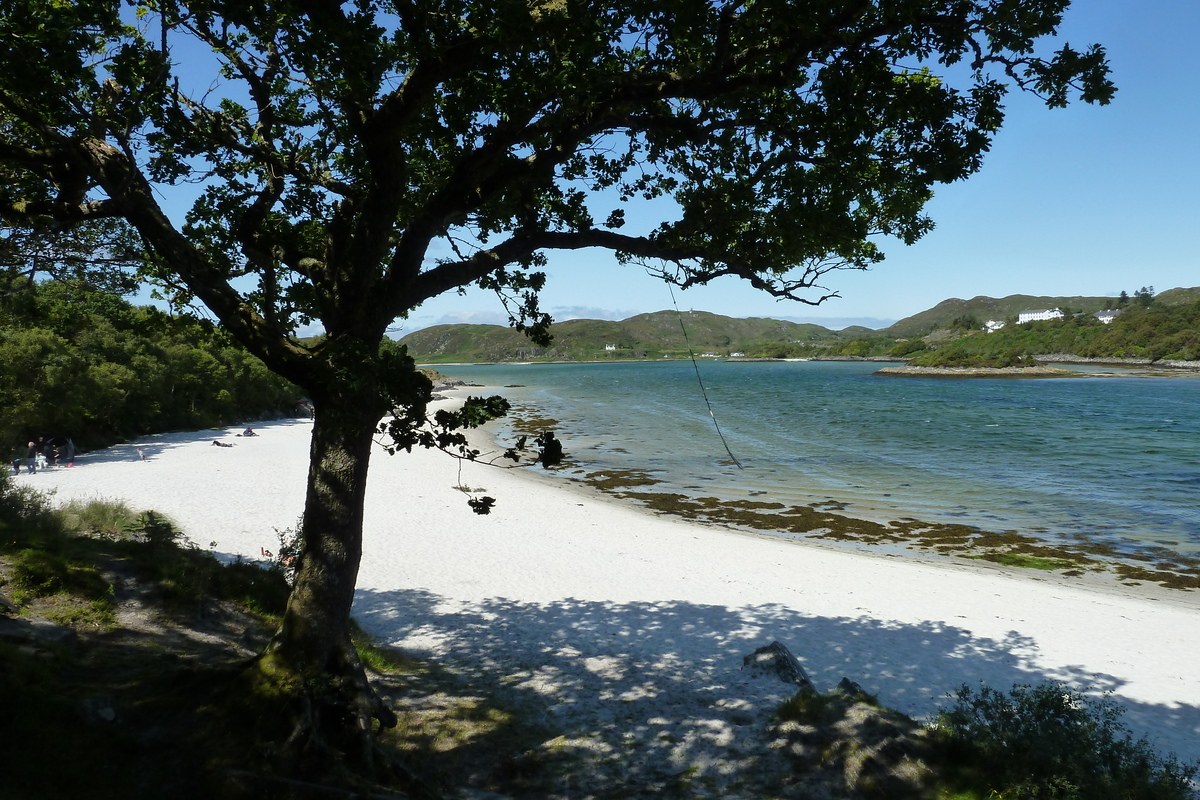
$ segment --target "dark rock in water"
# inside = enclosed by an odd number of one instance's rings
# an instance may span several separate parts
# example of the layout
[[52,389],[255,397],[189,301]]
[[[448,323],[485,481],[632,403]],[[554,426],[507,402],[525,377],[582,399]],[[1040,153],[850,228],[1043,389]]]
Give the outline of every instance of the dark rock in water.
[[787,648],[778,641],[758,649],[743,659],[743,669],[749,668],[754,676],[771,675],[786,683],[791,683],[808,690],[816,692],[815,687],[801,664]]

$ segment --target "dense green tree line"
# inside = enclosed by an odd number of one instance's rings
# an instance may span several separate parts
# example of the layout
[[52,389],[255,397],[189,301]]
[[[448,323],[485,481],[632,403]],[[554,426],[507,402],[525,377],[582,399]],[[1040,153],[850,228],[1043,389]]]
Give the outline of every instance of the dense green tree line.
[[941,366],[958,364],[1008,366],[1032,355],[1065,353],[1091,358],[1142,358],[1154,360],[1200,360],[1200,301],[1178,305],[1130,304],[1109,324],[1102,323],[1089,314],[1077,314],[1058,320],[1013,324],[989,334],[976,332],[917,357],[912,363],[927,366]]
[[213,323],[189,317],[171,316],[152,307],[135,306],[116,295],[103,292],[77,282],[31,284],[0,299],[0,444],[14,448],[35,435],[70,436],[83,448],[155,432],[229,424],[245,419],[294,413],[300,390],[274,374]]

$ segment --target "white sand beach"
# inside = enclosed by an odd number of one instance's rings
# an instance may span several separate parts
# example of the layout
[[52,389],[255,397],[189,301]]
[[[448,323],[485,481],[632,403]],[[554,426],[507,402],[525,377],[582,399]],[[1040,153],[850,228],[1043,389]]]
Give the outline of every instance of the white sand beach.
[[[889,706],[925,718],[962,682],[1003,688],[1053,678],[1113,696],[1127,711],[1126,724],[1186,760],[1200,759],[1200,602],[1190,593],[1136,595],[1077,587],[1027,574],[797,544],[664,517],[525,474],[423,452],[389,457],[381,448],[373,458],[367,502],[365,542],[355,613],[365,628],[387,643],[439,659],[544,707],[548,720],[598,753],[642,748],[661,760],[661,769],[690,765],[698,771],[729,771],[741,754],[759,746],[772,708],[791,694],[790,686],[742,671],[742,656],[778,639],[798,657],[823,692],[847,675]],[[170,515],[195,543],[227,557],[257,558],[301,514],[311,422],[293,420],[261,424],[258,438],[235,438],[236,429],[155,436],[84,456],[74,466],[18,478],[23,483],[57,491],[57,499],[117,498]],[[498,502],[489,516],[473,514],[457,484],[486,490]],[[215,436],[235,447],[211,446]]]

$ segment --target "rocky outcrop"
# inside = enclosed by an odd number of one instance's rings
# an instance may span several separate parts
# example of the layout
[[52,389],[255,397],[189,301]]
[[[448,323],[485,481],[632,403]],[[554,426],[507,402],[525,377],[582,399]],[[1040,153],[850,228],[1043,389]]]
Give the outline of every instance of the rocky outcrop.
[[934,752],[928,729],[900,712],[880,707],[875,698],[854,681],[844,677],[831,694],[819,694],[799,660],[778,640],[743,658],[743,669],[796,685],[800,691],[780,708],[777,721],[770,730],[770,747],[790,758],[805,782],[813,786],[842,786],[849,797],[905,799],[922,797],[934,774],[928,764]]
[[929,764],[934,751],[928,729],[899,712],[879,707],[872,698],[846,678],[830,695],[797,696],[781,709],[781,719],[772,727],[772,746],[794,760],[799,772],[832,774],[853,797],[902,799],[922,797],[934,776]]
[[801,690],[816,691],[815,687],[805,670],[796,657],[781,642],[775,641],[769,645],[759,648],[743,658],[743,670],[749,670],[753,676],[771,675],[786,683],[795,684]]

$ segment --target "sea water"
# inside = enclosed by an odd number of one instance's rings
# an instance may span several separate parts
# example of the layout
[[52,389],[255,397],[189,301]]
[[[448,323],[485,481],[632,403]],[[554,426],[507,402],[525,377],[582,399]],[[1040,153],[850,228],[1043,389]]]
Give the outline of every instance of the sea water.
[[899,378],[874,375],[879,365],[861,362],[674,362],[444,366],[443,372],[487,387],[556,420],[567,452],[584,470],[642,470],[661,482],[654,489],[729,500],[751,498],[801,505],[831,499],[847,504],[847,513],[885,521],[895,519],[964,523],[988,530],[1030,532],[1051,541],[1083,538],[1117,545],[1154,543],[1194,555],[1200,552],[1200,379],[1193,377],[1077,377],[1046,379],[980,379]]

